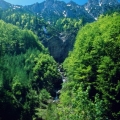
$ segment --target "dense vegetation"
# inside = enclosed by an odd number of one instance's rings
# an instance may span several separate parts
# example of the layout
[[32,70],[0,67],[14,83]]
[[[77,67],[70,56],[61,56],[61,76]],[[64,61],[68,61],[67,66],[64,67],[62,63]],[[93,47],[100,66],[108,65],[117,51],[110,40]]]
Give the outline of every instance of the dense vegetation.
[[55,91],[56,89],[60,89],[61,85],[61,77],[59,72],[58,71],[57,64],[54,60],[48,53],[47,48],[46,50],[40,42],[37,36],[35,35],[30,31],[26,30],[22,30],[17,27],[10,24],[6,24],[5,22],[1,21],[0,22],[0,119],[3,120],[9,120],[7,119],[15,120],[19,119],[24,120],[36,118],[37,118],[37,115],[35,115],[37,107],[38,108],[40,108],[44,110],[47,109],[48,101],[48,100],[53,99],[50,97],[55,97]]
[[[26,11],[22,9],[18,8],[19,9],[15,8],[17,9],[10,9],[4,10],[0,9],[0,19],[4,20],[5,22],[10,23],[17,26],[22,29],[28,29],[32,31],[37,35],[44,46],[48,49],[50,53],[57,62],[63,62],[64,60],[68,55],[69,50],[72,50],[75,39],[76,36],[79,29],[85,23],[84,19],[79,19],[81,20],[70,18],[60,18],[56,20],[52,20],[55,22],[52,22],[48,20],[46,21],[37,14],[34,14],[28,11]],[[60,53],[58,54],[56,54],[56,51],[60,51]]]
[[55,22],[46,21],[42,18],[37,15],[38,14],[34,15],[33,13],[29,12],[25,12],[24,10],[20,9],[10,9],[4,10],[0,9],[0,15],[1,13],[0,19],[1,19],[8,23],[11,23],[23,29],[28,29],[32,31],[37,34],[40,38],[40,40],[44,40],[43,39],[57,35],[61,32],[73,32],[74,30],[78,30],[80,26],[84,23],[85,23],[84,19],[79,19],[81,20],[70,18],[60,18],[56,20],[52,20]]
[[60,104],[59,106],[60,112],[58,112],[60,116],[60,120],[67,120],[65,119],[74,120],[108,120],[106,119],[113,120],[118,120],[120,117],[120,75],[119,77],[120,71],[120,14],[116,13],[113,14],[109,16],[101,16],[98,21],[90,24],[88,24],[80,30],[77,36],[73,52],[70,52],[69,57],[65,60],[64,64],[63,64],[66,71],[66,74],[68,78],[68,81],[64,84],[60,98]]
[[[120,13],[115,13],[111,15],[100,16],[97,21],[86,25],[82,28],[83,24],[85,24],[83,19],[80,20],[68,18],[63,18],[57,19],[54,23],[46,22],[42,19],[36,15],[34,15],[29,12],[25,12],[20,9],[20,10],[9,9],[4,11],[0,9],[0,31],[0,120],[9,120],[7,119],[16,120],[118,120],[120,116],[120,91],[119,93],[120,85],[120,17]],[[62,80],[60,72],[58,70],[58,65],[53,58],[49,54],[48,50],[40,43],[51,39],[55,39],[61,34],[72,34],[76,35],[78,30],[79,30],[74,47],[73,51],[70,52],[68,58],[64,61],[63,65],[65,72],[66,82],[64,82],[61,90],[61,87]],[[61,96],[59,100],[53,100],[57,93],[55,92],[60,89]]]

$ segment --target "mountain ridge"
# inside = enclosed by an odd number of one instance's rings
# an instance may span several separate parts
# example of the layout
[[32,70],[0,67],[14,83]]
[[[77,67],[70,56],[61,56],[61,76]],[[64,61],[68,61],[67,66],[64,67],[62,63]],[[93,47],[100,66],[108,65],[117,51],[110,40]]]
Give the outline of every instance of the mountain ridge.
[[[89,18],[87,21],[87,22],[91,22],[95,20],[99,17],[100,14],[104,14],[107,11],[106,8],[112,9],[114,8],[115,10],[117,6],[117,9],[120,9],[120,4],[118,0],[88,0],[88,2],[83,5],[79,5],[73,1],[66,3],[63,1],[51,0],[47,0],[40,3],[37,2],[33,4],[29,5],[21,6],[23,5],[14,5],[7,2],[3,0],[0,0],[0,7],[4,9],[10,8],[14,8],[15,9],[20,8],[31,11],[32,12],[43,18],[47,21],[50,20],[50,22],[52,17],[53,19],[53,17],[57,19],[60,17],[62,17],[67,18],[65,17],[75,18],[79,19],[83,17],[86,19]],[[96,11],[96,15],[95,13]]]

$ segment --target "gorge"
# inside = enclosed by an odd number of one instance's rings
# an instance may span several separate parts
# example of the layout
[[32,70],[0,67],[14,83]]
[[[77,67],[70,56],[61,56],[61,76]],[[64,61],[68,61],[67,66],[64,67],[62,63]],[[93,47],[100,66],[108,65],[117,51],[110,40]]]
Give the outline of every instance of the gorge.
[[48,0],[30,5],[24,6],[18,5],[14,5],[3,0],[0,0],[0,120],[119,120],[120,116],[120,49],[120,3],[116,0],[89,0],[85,5],[78,5],[72,0],[68,3],[57,0]]

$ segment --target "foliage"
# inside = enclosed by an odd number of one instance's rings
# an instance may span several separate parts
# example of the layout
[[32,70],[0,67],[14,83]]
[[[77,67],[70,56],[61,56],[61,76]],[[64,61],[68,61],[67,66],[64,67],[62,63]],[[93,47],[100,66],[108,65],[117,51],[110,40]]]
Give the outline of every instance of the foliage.
[[[40,107],[45,108],[44,106],[49,106],[47,101],[53,94],[53,98],[54,96],[56,87],[61,87],[61,77],[57,69],[57,64],[54,60],[53,57],[50,56],[48,52],[40,42],[37,36],[32,32],[28,30],[22,30],[17,27],[10,24],[8,24],[2,21],[0,21],[0,118],[1,120],[5,120],[10,119],[15,120],[19,119],[20,120],[31,120],[35,117],[36,109]],[[55,85],[58,84],[57,86]]]
[[[120,70],[120,63],[119,65],[120,57],[120,17],[119,13],[115,13],[109,16],[107,15],[98,19],[99,20],[93,23],[89,24],[88,24],[80,30],[77,36],[73,52],[69,52],[69,57],[65,60],[64,65],[68,78],[68,82],[64,84],[63,91],[61,95],[61,106],[64,111],[66,111],[65,116],[63,115],[64,118],[61,117],[62,120],[65,119],[70,119],[72,120],[73,118],[77,120],[79,119],[83,120],[84,119],[92,120],[94,119],[98,120],[107,119],[118,119],[119,117],[120,109],[117,109],[120,104],[119,96],[120,96],[119,88],[120,84],[119,80],[120,80],[119,74]],[[90,87],[89,91],[88,92],[89,85]],[[68,114],[66,113],[71,113],[72,114]],[[62,117],[62,112],[61,115]]]
[[37,15],[35,15],[29,12],[19,9],[13,10],[15,9],[9,9],[1,11],[1,19],[8,23],[10,23],[17,26],[22,29],[28,29],[32,31],[38,36],[39,36],[40,40],[42,41],[48,37],[50,37],[48,36],[53,34],[51,33],[56,33],[56,32],[55,28],[50,25]]
[[46,51],[42,44],[40,43],[38,38],[37,36],[33,34],[33,32],[26,30],[21,30],[17,27],[10,24],[6,24],[5,22],[1,21],[0,22],[0,44],[2,51],[2,55],[3,53],[7,53],[11,54],[9,53],[15,54],[13,53],[20,54],[22,52],[23,54],[26,50],[27,49],[32,48],[36,48],[40,50],[41,51]]
[[79,30],[79,29],[82,25],[82,19],[80,20],[69,18],[61,18],[57,20],[55,24],[55,27],[60,31],[62,31],[69,32],[73,30],[74,31],[75,30]]
[[[64,18],[58,18],[56,19],[54,15],[53,20],[54,22],[48,21],[50,20],[45,21],[45,19],[41,18],[39,14],[36,14],[30,13],[30,11],[23,10],[22,8],[16,9],[11,9],[11,8],[6,10],[2,10],[0,11],[1,17],[1,19],[8,23],[10,23],[17,26],[22,29],[28,29],[30,30],[38,36],[40,40],[47,49],[48,47],[48,49],[50,53],[54,58],[57,62],[63,62],[65,58],[68,54],[69,50],[70,50],[74,47],[73,46],[75,39],[76,35],[78,31],[82,26],[82,25],[86,23],[83,19]],[[59,54],[56,55],[56,50],[57,52],[62,44],[63,49],[61,49]],[[64,50],[65,52],[66,53],[62,54]],[[52,19],[52,16],[49,17]],[[51,43],[54,42],[55,42],[55,44]]]
[[[120,91],[119,93],[120,85],[120,75],[119,77],[120,69],[120,13],[115,13],[111,15],[101,16],[99,17],[98,21],[87,25],[80,30],[77,36],[73,51],[69,53],[68,58],[64,61],[63,66],[66,72],[67,80],[63,85],[61,91],[60,100],[53,102],[52,97],[55,97],[56,93],[56,90],[61,89],[61,75],[58,70],[58,66],[54,59],[49,55],[48,50],[44,48],[44,47],[39,40],[40,37],[42,41],[45,37],[48,41],[53,36],[57,36],[60,32],[68,33],[70,32],[76,35],[76,31],[82,27],[83,21],[69,18],[57,19],[55,23],[54,22],[55,27],[48,23],[45,23],[43,19],[38,18],[38,15],[34,16],[30,13],[25,13],[21,10],[15,11],[10,9],[5,11],[0,9],[0,19],[6,20],[6,22],[14,24],[15,26],[6,23],[0,20],[0,120],[6,120],[10,119],[15,120],[31,120],[35,119],[46,120],[103,120],[110,120],[114,119],[118,120],[120,116]],[[35,32],[39,37],[39,38],[34,34]]]

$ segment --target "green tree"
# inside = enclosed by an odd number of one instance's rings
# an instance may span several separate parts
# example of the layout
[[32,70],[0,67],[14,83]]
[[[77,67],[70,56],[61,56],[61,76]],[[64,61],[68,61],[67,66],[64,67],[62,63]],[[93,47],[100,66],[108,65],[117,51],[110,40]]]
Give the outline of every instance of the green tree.
[[[120,33],[120,23],[119,21],[120,17],[119,13],[115,13],[109,16],[107,15],[103,17],[98,19],[99,20],[95,22],[90,24],[85,25],[78,33],[74,47],[73,51],[69,54],[69,56],[65,61],[63,65],[66,72],[68,78],[68,82],[64,83],[63,91],[60,98],[61,102],[61,108],[66,111],[66,114],[72,111],[73,113],[72,115],[64,116],[63,114],[64,119],[73,119],[73,118],[77,120],[80,119],[79,116],[81,116],[81,119],[97,119],[95,120],[102,119],[118,119],[119,117],[120,109],[116,109],[120,104],[119,97],[120,93],[118,89],[120,85],[119,80],[120,79],[118,74],[120,70],[119,67],[119,60],[120,50],[119,52],[120,43],[119,45],[120,39],[119,35]],[[79,113],[78,114],[77,118],[75,113]],[[88,90],[87,90],[89,87],[90,86],[89,92]],[[76,103],[73,106],[72,103]],[[62,113],[61,115],[61,120],[62,118]],[[82,88],[81,86],[82,83]],[[83,103],[85,102],[86,104]],[[84,111],[81,110],[83,109]]]

